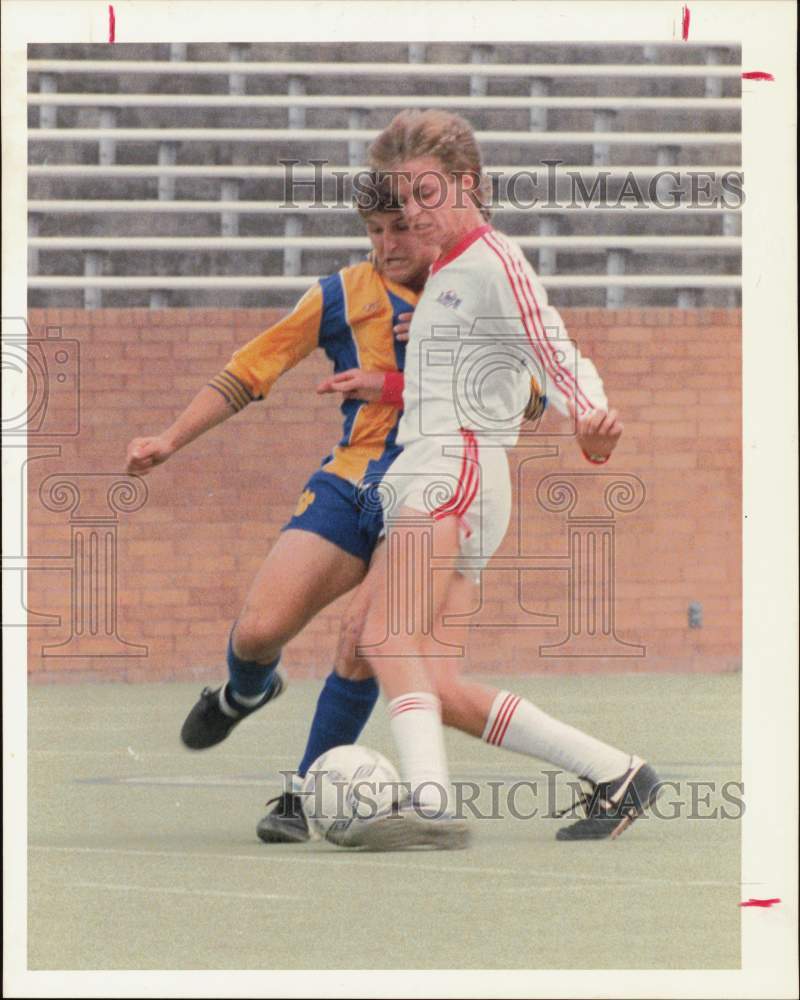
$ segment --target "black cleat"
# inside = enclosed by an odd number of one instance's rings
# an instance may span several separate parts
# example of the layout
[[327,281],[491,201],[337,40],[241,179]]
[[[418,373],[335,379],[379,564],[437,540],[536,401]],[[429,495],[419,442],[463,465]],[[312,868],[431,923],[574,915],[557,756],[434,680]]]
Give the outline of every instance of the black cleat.
[[207,749],[223,741],[240,721],[281,694],[285,686],[285,680],[277,668],[272,677],[272,682],[262,701],[251,708],[233,708],[225,695],[227,684],[218,689],[204,688],[199,699],[186,718],[181,730],[181,740],[187,748],[194,750]]
[[264,843],[298,843],[308,841],[310,837],[309,826],[303,809],[301,796],[290,792],[285,792],[265,804],[277,803],[273,809],[262,818],[257,826],[257,835]]
[[558,830],[555,838],[562,841],[575,840],[597,840],[617,837],[653,804],[661,790],[661,782],[655,770],[648,764],[634,757],[627,772],[619,778],[598,784],[588,782],[592,787],[591,793],[583,796],[580,803],[586,807],[586,817]]

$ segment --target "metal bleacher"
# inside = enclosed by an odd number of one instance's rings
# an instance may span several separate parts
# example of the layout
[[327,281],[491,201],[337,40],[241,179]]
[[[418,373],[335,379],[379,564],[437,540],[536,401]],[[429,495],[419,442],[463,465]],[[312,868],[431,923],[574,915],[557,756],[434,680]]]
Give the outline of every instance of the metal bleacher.
[[351,177],[365,165],[369,141],[403,107],[447,107],[467,116],[476,130],[495,189],[495,223],[523,246],[558,305],[738,305],[740,293],[740,54],[736,45],[437,44],[253,45],[29,46],[29,302],[33,306],[287,305],[317,277],[362,257],[368,245],[349,200]]

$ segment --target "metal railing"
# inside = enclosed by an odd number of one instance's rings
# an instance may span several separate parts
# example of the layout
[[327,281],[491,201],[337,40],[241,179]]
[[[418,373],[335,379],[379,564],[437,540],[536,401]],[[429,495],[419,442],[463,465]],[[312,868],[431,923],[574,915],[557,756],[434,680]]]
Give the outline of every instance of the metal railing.
[[[347,166],[293,164],[289,182],[325,184],[354,176],[377,129],[365,127],[367,111],[432,106],[479,111],[527,109],[531,129],[487,129],[476,133],[481,144],[529,149],[550,144],[591,148],[591,164],[562,164],[546,172],[559,182],[578,174],[582,182],[655,181],[678,162],[681,150],[740,146],[739,132],[710,130],[614,131],[618,112],[686,112],[694,125],[697,111],[739,114],[741,98],[723,95],[723,83],[740,77],[741,67],[723,64],[732,47],[724,43],[682,44],[705,61],[690,65],[668,65],[658,57],[670,45],[642,43],[643,63],[493,63],[489,46],[470,46],[468,63],[425,63],[425,46],[409,45],[409,62],[246,62],[245,46],[230,46],[230,61],[188,61],[185,46],[170,46],[170,60],[33,59],[27,65],[40,92],[28,94],[29,106],[39,108],[39,127],[29,129],[32,143],[98,143],[98,164],[37,163],[28,168],[31,179],[135,180],[158,179],[158,200],[36,198],[29,203],[30,288],[82,288],[87,306],[100,305],[102,289],[151,289],[151,304],[163,304],[164,290],[204,288],[293,290],[307,287],[315,279],[301,274],[303,251],[361,252],[368,244],[363,236],[305,236],[303,217],[332,210],[318,201],[239,201],[242,182],[287,180],[286,164],[178,164],[178,151],[184,143],[263,143],[292,148],[310,143],[347,143]],[[722,235],[561,235],[559,221],[577,210],[596,213],[598,220],[619,211],[649,218],[664,209],[650,204],[579,204],[550,201],[533,209],[541,217],[540,235],[515,237],[524,250],[539,250],[539,272],[549,288],[606,288],[608,306],[620,305],[624,288],[676,288],[679,300],[690,301],[697,289],[737,289],[741,279],[730,274],[625,275],[630,252],[731,254],[740,250],[735,205],[677,205],[668,211],[686,219],[692,214],[721,215]],[[122,251],[284,251],[284,276],[113,276],[102,274],[107,262],[104,252]],[[114,212],[221,214],[220,237],[40,236],[41,221],[49,215],[97,215]],[[127,108],[148,111],[167,108],[288,109],[288,128],[118,128],[118,114]],[[58,92],[62,76],[103,76],[227,76],[227,94]],[[704,97],[552,95],[550,85],[566,79],[593,81],[630,78],[642,80],[705,80]],[[464,79],[470,90],[465,94],[307,94],[310,79],[363,80],[397,76],[432,82]],[[557,253],[607,253],[605,275],[554,275]],[[37,275],[40,252],[78,251],[84,254],[84,276]],[[284,217],[284,236],[238,236],[239,218],[248,213]],[[176,182],[212,178],[220,181],[220,200],[175,200]],[[590,131],[548,129],[548,114],[563,111],[591,111],[594,125]],[[157,164],[116,163],[119,143],[157,143]],[[349,128],[306,128],[306,111],[335,108],[349,112]],[[96,109],[99,127],[58,128],[58,108]],[[652,147],[655,164],[610,165],[612,147]],[[528,82],[528,95],[490,96],[486,87],[492,79]],[[248,79],[284,78],[286,94],[246,94]],[[681,165],[683,173],[736,174],[740,166]],[[498,166],[489,171],[498,176],[528,171],[524,166]],[[515,212],[520,206],[500,203],[496,212]]]

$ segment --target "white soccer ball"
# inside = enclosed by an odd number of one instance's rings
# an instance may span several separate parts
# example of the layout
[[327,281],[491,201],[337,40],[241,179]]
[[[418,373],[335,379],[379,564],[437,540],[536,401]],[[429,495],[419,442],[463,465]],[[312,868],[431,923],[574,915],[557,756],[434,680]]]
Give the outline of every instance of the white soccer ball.
[[317,758],[308,770],[302,789],[304,810],[312,827],[324,838],[341,846],[345,846],[361,824],[390,813],[400,794],[400,776],[389,760],[375,750],[359,745],[344,745],[331,749]]

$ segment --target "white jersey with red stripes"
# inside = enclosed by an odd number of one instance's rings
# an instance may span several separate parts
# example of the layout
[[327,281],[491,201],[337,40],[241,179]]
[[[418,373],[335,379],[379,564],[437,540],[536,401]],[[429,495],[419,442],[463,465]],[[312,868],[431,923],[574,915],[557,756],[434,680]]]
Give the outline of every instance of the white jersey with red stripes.
[[446,438],[454,443],[463,428],[477,433],[482,442],[514,446],[530,393],[530,379],[534,376],[551,404],[565,416],[572,400],[580,416],[595,408],[608,408],[603,384],[592,362],[570,341],[558,311],[548,304],[546,292],[517,244],[486,224],[468,234],[451,252],[435,263],[413,316],[405,363],[404,410],[397,442],[407,448],[421,438]]
[[381,499],[388,533],[396,516],[409,509],[439,519],[454,515],[462,526],[458,569],[476,581],[506,533],[511,511],[511,487],[506,448],[515,445],[530,393],[532,376],[557,409],[567,415],[572,400],[579,415],[607,405],[602,383],[593,365],[569,340],[558,312],[549,306],[542,285],[516,245],[487,225],[474,230],[434,266],[412,320],[405,365],[404,408],[397,439],[404,449],[381,480]]

